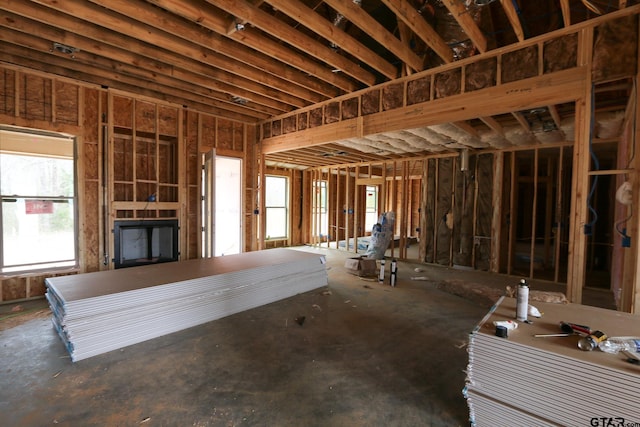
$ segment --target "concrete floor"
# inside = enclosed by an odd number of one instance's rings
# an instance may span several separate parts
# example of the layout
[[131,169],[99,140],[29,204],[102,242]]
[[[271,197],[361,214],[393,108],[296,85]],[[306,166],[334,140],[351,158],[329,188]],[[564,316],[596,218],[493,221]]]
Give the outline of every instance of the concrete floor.
[[[343,261],[352,254],[340,251],[307,248],[328,255],[329,286],[288,299],[133,346],[73,363],[53,329],[47,311],[36,312],[30,319],[0,331],[0,423],[4,426],[93,426],[439,426],[468,426],[467,406],[461,392],[464,386],[467,357],[465,345],[468,334],[487,311],[487,307],[436,289],[431,282],[409,280],[416,275],[413,264],[399,263],[398,282],[395,288],[346,273]],[[500,286],[515,280],[472,272],[462,273],[443,268],[423,266],[420,275],[434,276],[434,280],[465,275]],[[301,326],[294,320],[302,316],[306,319]]]

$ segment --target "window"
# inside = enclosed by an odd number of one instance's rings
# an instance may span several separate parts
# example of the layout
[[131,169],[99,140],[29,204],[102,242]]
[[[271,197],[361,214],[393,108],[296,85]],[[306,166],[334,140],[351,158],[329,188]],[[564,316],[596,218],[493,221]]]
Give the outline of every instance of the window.
[[289,205],[288,188],[288,178],[280,176],[266,176],[265,183],[266,184],[265,191],[266,226],[265,235],[266,239],[284,239],[288,238],[288,209]]
[[313,235],[316,236],[322,237],[328,235],[328,204],[327,181],[314,181],[314,200],[312,201],[313,205],[314,221],[318,221],[314,224]]
[[0,129],[0,273],[22,272],[48,268],[68,267],[77,265],[76,230],[76,205],[74,147],[73,139],[64,137],[11,131]]
[[370,232],[372,231],[373,227],[378,221],[378,186],[366,186],[365,209],[365,231]]

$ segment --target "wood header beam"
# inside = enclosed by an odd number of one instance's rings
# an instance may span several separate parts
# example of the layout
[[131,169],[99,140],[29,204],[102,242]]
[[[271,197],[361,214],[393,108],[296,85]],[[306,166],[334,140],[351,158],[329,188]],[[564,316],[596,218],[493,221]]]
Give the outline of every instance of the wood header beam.
[[263,150],[265,154],[323,144],[329,142],[355,137],[373,135],[384,132],[416,128],[471,119],[553,104],[569,102],[579,98],[583,92],[585,82],[589,69],[584,66],[551,74],[510,83],[490,88],[444,98],[366,116],[333,123],[289,134],[263,139]]

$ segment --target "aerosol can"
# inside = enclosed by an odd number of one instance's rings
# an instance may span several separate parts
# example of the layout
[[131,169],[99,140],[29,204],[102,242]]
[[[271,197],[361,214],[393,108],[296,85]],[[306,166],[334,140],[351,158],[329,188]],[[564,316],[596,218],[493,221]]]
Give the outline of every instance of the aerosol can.
[[519,321],[526,322],[528,319],[527,315],[528,315],[529,288],[527,281],[521,278],[517,291],[516,319]]
[[396,286],[397,274],[397,262],[394,258],[391,262],[390,279],[390,284],[393,288],[394,287]]

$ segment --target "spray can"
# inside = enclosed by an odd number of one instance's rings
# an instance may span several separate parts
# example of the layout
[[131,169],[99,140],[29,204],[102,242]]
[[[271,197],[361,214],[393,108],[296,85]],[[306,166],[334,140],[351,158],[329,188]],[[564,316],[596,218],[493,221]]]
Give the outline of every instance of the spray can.
[[384,282],[385,270],[385,259],[382,259],[381,262],[380,267],[378,280],[380,284]]
[[529,287],[527,282],[525,279],[521,279],[518,287],[517,294],[516,316],[516,320],[525,322],[527,321],[528,309],[529,291]]
[[393,288],[394,287],[396,286],[397,266],[397,262],[394,258],[391,262],[390,279],[390,284]]

